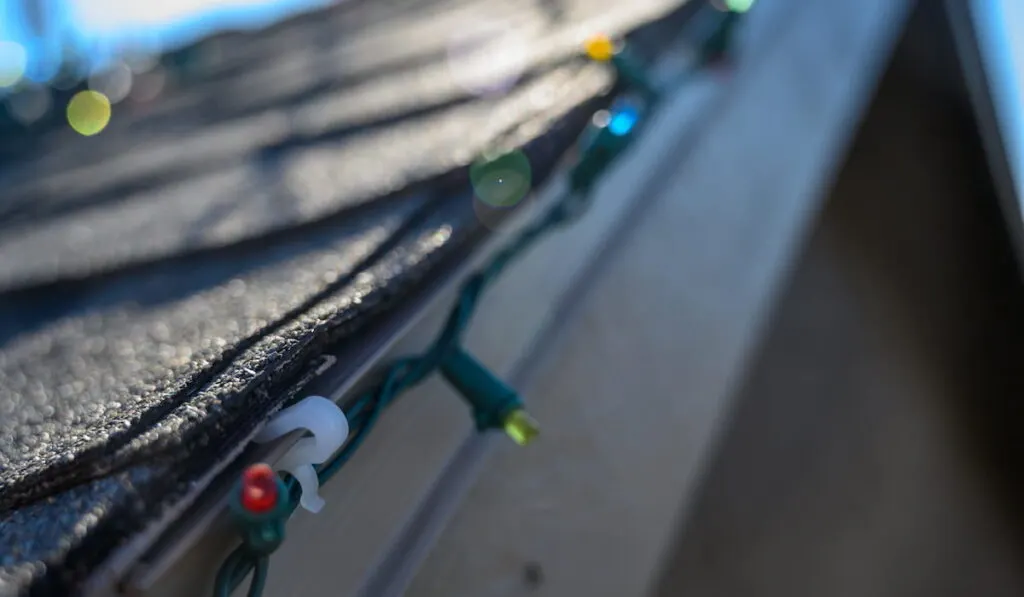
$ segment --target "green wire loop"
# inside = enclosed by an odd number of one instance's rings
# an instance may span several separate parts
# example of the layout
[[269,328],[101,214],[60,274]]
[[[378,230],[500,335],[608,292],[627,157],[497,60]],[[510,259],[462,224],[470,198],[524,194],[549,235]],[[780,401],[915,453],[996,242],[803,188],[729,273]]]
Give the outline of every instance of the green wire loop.
[[260,597],[263,592],[268,574],[269,564],[269,556],[254,554],[244,545],[239,545],[226,559],[220,568],[215,581],[214,597],[230,597],[231,594],[251,572],[252,576],[247,594],[248,597]]

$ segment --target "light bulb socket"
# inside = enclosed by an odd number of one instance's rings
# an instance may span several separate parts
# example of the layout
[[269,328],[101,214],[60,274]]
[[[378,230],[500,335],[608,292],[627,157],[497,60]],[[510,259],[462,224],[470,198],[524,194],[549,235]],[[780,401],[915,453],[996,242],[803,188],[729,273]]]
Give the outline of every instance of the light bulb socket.
[[536,425],[532,423],[532,419],[524,418],[523,403],[517,392],[502,381],[486,367],[461,347],[454,347],[440,363],[440,370],[443,376],[457,391],[470,408],[476,429],[481,432],[489,430],[503,430],[518,443],[526,443],[536,435]]

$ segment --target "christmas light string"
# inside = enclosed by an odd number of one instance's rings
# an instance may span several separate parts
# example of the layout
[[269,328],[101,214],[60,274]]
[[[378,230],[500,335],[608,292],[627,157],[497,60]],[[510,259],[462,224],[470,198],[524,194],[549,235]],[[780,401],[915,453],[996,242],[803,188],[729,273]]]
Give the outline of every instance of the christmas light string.
[[[590,59],[611,64],[627,90],[609,109],[598,112],[581,138],[579,158],[570,171],[568,190],[539,218],[530,224],[466,280],[440,334],[425,352],[391,362],[376,386],[345,401],[341,406],[349,425],[349,436],[340,450],[316,470],[321,485],[328,481],[353,457],[382,414],[397,398],[438,371],[469,406],[477,431],[502,430],[518,445],[527,445],[539,432],[537,424],[526,412],[521,397],[462,347],[462,340],[484,291],[519,257],[548,232],[573,222],[587,210],[593,186],[613,162],[627,149],[660,96],[657,88],[623,45],[601,35],[588,39],[584,48]],[[215,579],[214,597],[227,597],[251,574],[247,596],[261,597],[268,573],[270,556],[285,539],[285,524],[299,505],[300,489],[294,478],[282,478],[263,462],[246,468],[232,496],[230,510],[239,530],[241,543],[223,562]],[[729,11],[699,47],[695,69],[717,62],[728,54],[739,11]]]

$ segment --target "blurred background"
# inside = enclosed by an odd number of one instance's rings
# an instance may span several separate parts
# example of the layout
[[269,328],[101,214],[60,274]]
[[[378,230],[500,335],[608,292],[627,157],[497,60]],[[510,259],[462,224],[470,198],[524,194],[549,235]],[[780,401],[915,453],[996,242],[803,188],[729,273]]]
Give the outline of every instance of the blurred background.
[[82,77],[110,67],[118,58],[156,55],[175,48],[217,31],[227,29],[258,29],[295,13],[325,6],[329,0],[171,0],[167,2],[140,3],[123,0],[4,0],[0,33],[4,46],[0,68],[5,74],[6,88],[19,84],[69,83],[76,77]]
[[[75,89],[87,88],[103,94],[114,106],[124,101],[149,102],[157,98],[171,76],[205,68],[203,63],[218,59],[214,56],[186,52],[161,59],[161,55],[215,33],[230,30],[258,30],[287,17],[345,0],[167,0],[159,2],[136,2],[132,0],[3,0],[0,4],[0,99],[3,103],[0,125],[12,131],[56,125],[68,125],[66,107]],[[980,42],[988,46],[988,66],[1000,73],[1000,115],[1014,132],[1008,144],[1017,161],[1021,162],[1021,147],[1024,143],[1024,119],[1019,108],[1024,102],[1024,5],[1013,0],[972,0],[984,34]]]
[[4,0],[0,14],[0,94],[4,97],[6,126],[43,126],[64,120],[64,107],[72,95],[70,91],[85,87],[103,94],[115,105],[129,98],[136,101],[154,101],[166,83],[168,62],[182,70],[202,69],[202,57],[186,55],[161,63],[161,55],[214,33],[226,30],[257,30],[289,16],[327,5],[332,0],[171,0],[167,2],[133,2],[125,0]]

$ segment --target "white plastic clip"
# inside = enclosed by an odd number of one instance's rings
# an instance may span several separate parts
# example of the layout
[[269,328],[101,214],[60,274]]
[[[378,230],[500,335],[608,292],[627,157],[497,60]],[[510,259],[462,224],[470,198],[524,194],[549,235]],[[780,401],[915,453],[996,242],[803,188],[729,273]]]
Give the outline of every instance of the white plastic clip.
[[325,502],[319,495],[319,483],[314,465],[323,463],[340,448],[347,438],[349,427],[345,414],[337,404],[322,396],[311,396],[277,413],[257,435],[254,439],[257,443],[267,443],[298,429],[307,429],[313,437],[302,437],[295,444],[275,465],[275,469],[286,471],[296,479],[302,490],[300,505],[308,511],[315,513],[321,510]]

